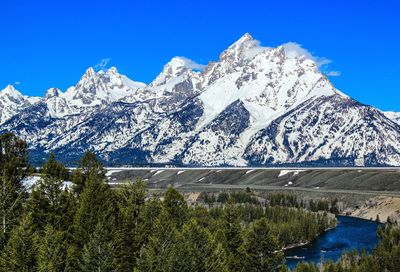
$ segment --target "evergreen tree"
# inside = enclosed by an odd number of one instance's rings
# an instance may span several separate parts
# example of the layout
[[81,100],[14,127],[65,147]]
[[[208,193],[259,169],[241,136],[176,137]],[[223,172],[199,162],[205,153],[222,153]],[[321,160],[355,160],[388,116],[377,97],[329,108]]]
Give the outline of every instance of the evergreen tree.
[[187,204],[184,199],[182,195],[175,189],[171,187],[169,187],[166,192],[165,191],[163,205],[166,211],[169,216],[170,220],[174,222],[178,228],[183,226],[183,224],[187,221],[188,215],[188,209]]
[[78,243],[83,246],[85,244],[89,241],[89,235],[94,231],[96,226],[100,219],[106,218],[110,225],[115,223],[113,219],[116,213],[113,209],[113,194],[108,185],[103,180],[99,180],[97,176],[90,176],[86,186],[78,199],[79,205],[74,217],[75,236],[78,240]]
[[140,249],[142,245],[140,237],[142,236],[139,225],[140,225],[140,213],[142,213],[144,209],[146,193],[145,184],[142,180],[138,179],[134,182],[129,182],[123,185],[116,193],[116,200],[118,205],[119,217],[118,230],[115,234],[115,246],[117,247],[116,254],[116,262],[115,266],[120,271],[132,271],[136,264],[136,259],[138,258]]
[[239,271],[243,268],[241,263],[242,259],[240,248],[243,242],[242,235],[242,229],[240,223],[239,215],[238,210],[235,206],[232,201],[228,201],[228,204],[224,207],[223,222],[223,228],[225,239],[225,248],[228,253],[228,264],[231,271]]
[[34,226],[36,230],[43,230],[45,226],[49,224],[58,230],[67,230],[72,223],[73,214],[75,213],[75,199],[72,193],[71,193],[66,189],[62,180],[56,177],[45,175],[32,190],[32,192],[27,202],[27,206],[26,210],[31,213]]
[[192,271],[228,271],[228,267],[225,252],[222,246],[216,242],[207,229],[201,227],[196,221],[192,219],[188,223],[184,225],[180,242],[176,243],[173,257],[172,266],[175,271],[189,272]]
[[115,271],[114,262],[114,254],[116,249],[112,239],[114,233],[109,230],[104,224],[101,220],[96,226],[94,231],[90,237],[89,242],[84,246],[83,257],[83,264],[82,271]]
[[244,242],[242,248],[244,255],[244,266],[246,269],[246,271],[275,271],[279,269],[282,265],[284,260],[283,253],[277,251],[280,249],[276,239],[271,233],[270,228],[266,219],[262,218],[254,222],[250,227],[248,231],[245,236]]
[[175,224],[170,220],[170,216],[163,210],[157,219],[153,231],[153,233],[150,237],[148,243],[144,246],[140,252],[140,256],[137,264],[136,271],[140,271],[144,272],[151,271],[156,272],[177,271],[179,270],[174,270],[173,263],[173,254],[175,247],[178,243],[178,233],[176,229]]
[[51,225],[47,225],[44,230],[43,236],[40,237],[38,247],[38,272],[53,272],[64,271],[66,262],[67,248],[66,239],[66,235],[64,231],[59,231],[55,229]]
[[12,230],[11,236],[9,241],[3,250],[1,254],[0,263],[0,271],[15,272],[13,271],[26,272],[33,272],[37,270],[37,264],[36,260],[37,248],[35,234],[31,226],[31,219],[30,215],[25,215],[21,220],[19,225]]
[[90,151],[86,151],[82,158],[78,163],[78,168],[74,171],[72,181],[73,179],[75,193],[78,195],[83,191],[88,182],[90,177],[100,180],[104,180],[105,178],[106,170],[101,162],[96,158],[95,154]]
[[27,144],[11,133],[7,133],[0,136],[0,215],[1,224],[0,227],[0,250],[4,247],[7,242],[9,234],[14,226],[17,224],[22,212],[22,205],[27,195],[21,181],[27,175],[28,155]]
[[50,177],[56,178],[64,181],[69,179],[69,172],[67,168],[56,160],[55,157],[54,153],[51,153],[49,158],[44,164],[41,171],[45,176]]

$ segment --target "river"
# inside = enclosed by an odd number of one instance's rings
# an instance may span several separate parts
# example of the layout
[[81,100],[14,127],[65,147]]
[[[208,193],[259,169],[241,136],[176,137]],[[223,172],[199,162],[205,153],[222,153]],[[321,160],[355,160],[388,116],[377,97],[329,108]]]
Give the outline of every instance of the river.
[[316,264],[321,261],[325,261],[330,260],[337,261],[343,252],[357,250],[361,251],[364,250],[368,252],[372,251],[377,244],[378,240],[376,233],[379,223],[367,220],[352,217],[338,216],[338,224],[336,228],[328,231],[309,244],[303,246],[285,250],[286,261],[287,265],[291,268],[295,267],[297,263],[303,261],[310,262],[312,261]]

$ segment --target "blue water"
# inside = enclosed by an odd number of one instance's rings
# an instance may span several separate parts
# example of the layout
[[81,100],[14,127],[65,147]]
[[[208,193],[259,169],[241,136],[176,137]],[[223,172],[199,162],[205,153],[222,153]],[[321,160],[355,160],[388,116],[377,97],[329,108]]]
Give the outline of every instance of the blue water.
[[376,233],[379,223],[371,221],[355,218],[343,216],[337,216],[338,224],[336,228],[328,231],[309,244],[301,247],[290,249],[284,252],[286,257],[295,256],[303,258],[301,259],[296,259],[286,258],[286,264],[291,268],[295,267],[297,263],[302,261],[318,263],[317,262],[330,260],[337,261],[343,252],[347,252],[356,250],[370,252],[374,249],[378,242],[378,239]]

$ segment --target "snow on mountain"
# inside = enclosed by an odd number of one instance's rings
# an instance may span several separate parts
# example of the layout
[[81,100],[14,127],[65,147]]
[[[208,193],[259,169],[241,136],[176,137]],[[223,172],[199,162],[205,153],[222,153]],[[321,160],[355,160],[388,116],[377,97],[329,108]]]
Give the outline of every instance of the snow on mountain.
[[21,110],[30,106],[39,101],[40,99],[36,97],[30,97],[22,95],[19,91],[15,89],[13,85],[9,85],[0,92],[0,125],[13,117],[17,113]]
[[127,77],[118,73],[117,69],[113,67],[104,72],[104,71],[95,72],[93,68],[89,67],[79,81],[75,86],[71,87],[64,93],[55,88],[49,89],[46,93],[44,101],[49,109],[49,115],[54,118],[61,118],[67,115],[78,114],[88,110],[93,110],[93,108],[100,107],[116,101],[122,100],[131,95],[133,95],[146,86],[144,83],[132,81]]
[[244,157],[253,165],[294,164],[312,162],[316,165],[376,166],[383,165],[399,166],[400,158],[400,126],[390,121],[378,110],[372,107],[361,104],[354,100],[345,98],[337,94],[329,97],[320,97],[308,100],[276,119],[268,126],[257,133],[248,144]]
[[387,112],[382,112],[385,116],[395,122],[400,125],[400,112],[386,111]]
[[395,113],[383,113],[374,108],[357,102],[336,89],[319,69],[317,61],[304,50],[288,44],[273,48],[265,47],[246,33],[222,53],[217,61],[204,66],[184,57],[176,57],[166,64],[158,76],[148,85],[132,81],[112,68],[106,71],[95,72],[92,68],[88,69],[77,84],[64,92],[54,88],[49,90],[41,101],[13,112],[14,117],[0,126],[0,132],[13,131],[29,142],[32,156],[36,162],[42,161],[48,151],[56,152],[65,162],[74,163],[88,149],[94,151],[109,165],[129,165],[168,164],[194,166],[297,165],[400,165],[400,126],[389,119],[399,120]]
[[91,107],[113,102],[120,100],[140,89],[145,87],[145,84],[133,81],[118,73],[115,67],[110,68],[106,72],[100,71],[96,73],[93,68],[89,67],[76,85],[68,89],[63,96],[64,96],[70,105],[75,108],[80,108]]

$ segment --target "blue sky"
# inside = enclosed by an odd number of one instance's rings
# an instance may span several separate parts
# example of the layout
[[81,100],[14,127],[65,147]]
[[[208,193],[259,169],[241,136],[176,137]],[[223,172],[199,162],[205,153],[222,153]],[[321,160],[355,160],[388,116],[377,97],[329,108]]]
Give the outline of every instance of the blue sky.
[[400,11],[400,0],[374,1],[370,0],[356,1],[341,0],[331,1],[252,1],[208,1],[124,1],[120,0],[106,1],[82,1],[0,0],[0,89],[10,83],[19,82],[18,87],[24,94],[41,96],[49,87],[57,87],[63,90],[76,83],[87,68],[96,65],[103,59],[110,59],[108,65],[117,67],[119,71],[132,79],[148,83],[159,73],[165,63],[175,56],[185,56],[199,63],[206,63],[211,60],[216,60],[223,50],[247,32],[266,46],[276,46],[290,41],[298,43],[315,55],[333,61],[324,68],[328,72],[339,72],[341,76],[330,76],[331,80],[337,88],[361,102],[373,105],[385,110],[400,110],[400,20],[398,15]]

